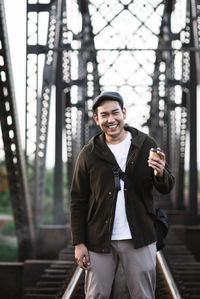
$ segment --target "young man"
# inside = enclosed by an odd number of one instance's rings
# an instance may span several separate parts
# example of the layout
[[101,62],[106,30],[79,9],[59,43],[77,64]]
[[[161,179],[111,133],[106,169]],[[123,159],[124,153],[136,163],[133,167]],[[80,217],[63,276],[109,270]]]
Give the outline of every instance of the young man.
[[[154,140],[145,134],[132,127],[125,126],[126,110],[123,105],[123,100],[120,94],[116,92],[104,92],[94,99],[93,109],[95,121],[101,129],[101,133],[93,137],[81,151],[77,160],[71,188],[71,222],[72,242],[75,247],[75,257],[78,265],[86,271],[85,286],[86,299],[109,298],[119,259],[124,270],[125,277],[131,298],[137,299],[142,298],[154,299],[156,280],[155,274],[156,262],[156,235],[153,222],[154,206],[152,191],[153,185],[160,193],[169,193],[173,186],[174,179],[165,163],[165,153],[159,152],[158,158],[149,158],[150,149],[157,146]],[[120,180],[120,186],[116,187],[116,180],[112,168],[117,162],[120,167],[127,174],[128,180]]]

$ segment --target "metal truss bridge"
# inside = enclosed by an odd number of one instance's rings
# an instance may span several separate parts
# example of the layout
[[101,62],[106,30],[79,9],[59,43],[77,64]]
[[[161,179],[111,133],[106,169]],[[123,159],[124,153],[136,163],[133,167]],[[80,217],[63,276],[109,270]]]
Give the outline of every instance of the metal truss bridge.
[[[27,0],[26,47],[26,112],[24,124],[25,130],[25,150],[20,139],[19,121],[20,117],[17,113],[8,37],[6,24],[4,2],[0,0],[0,122],[4,155],[18,243],[20,261],[37,256],[38,233],[42,224],[43,206],[45,194],[47,155],[53,146],[55,152],[54,175],[53,217],[55,225],[68,224],[67,207],[70,184],[77,155],[82,147],[97,130],[92,118],[92,104],[94,97],[104,90],[118,91],[123,95],[128,112],[128,123],[148,133],[155,138],[166,154],[169,165],[176,178],[176,185],[169,198],[161,198],[170,210],[184,215],[181,224],[194,227],[199,225],[197,170],[197,87],[200,83],[200,0],[133,0],[98,0]],[[55,125],[55,142],[51,140],[52,132],[48,128],[53,120]],[[186,164],[188,169],[188,181],[186,181]]]

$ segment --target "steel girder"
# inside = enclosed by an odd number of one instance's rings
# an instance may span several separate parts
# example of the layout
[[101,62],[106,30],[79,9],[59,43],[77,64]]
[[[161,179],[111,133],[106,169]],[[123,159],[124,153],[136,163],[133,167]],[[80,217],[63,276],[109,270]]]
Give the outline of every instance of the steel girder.
[[81,81],[81,84],[77,85],[78,91],[78,102],[74,106],[77,110],[76,132],[73,138],[74,143],[75,141],[73,154],[74,158],[74,167],[77,156],[81,149],[88,141],[97,131],[92,116],[92,101],[94,97],[98,95],[100,91],[98,70],[98,66],[96,58],[97,53],[95,48],[93,30],[90,17],[88,5],[90,1],[84,1],[79,7],[81,14],[82,24],[82,28],[78,38],[80,42],[80,48],[78,52],[78,75]]
[[[176,185],[174,190],[173,203],[173,207],[179,209],[186,209],[186,223],[193,224],[197,224],[197,216],[198,212],[197,203],[197,137],[196,98],[197,82],[199,74],[199,39],[200,33],[198,24],[200,20],[198,11],[199,5],[198,1],[187,1],[185,26],[174,35],[171,30],[170,18],[173,11],[166,11],[165,15],[168,19],[161,27],[161,35],[159,41],[159,46],[161,50],[163,46],[169,49],[169,51],[158,51],[155,65],[154,80],[149,123],[151,132],[156,139],[160,139],[162,147],[165,149],[171,166],[176,177]],[[189,134],[189,196],[185,199],[185,169],[186,139]],[[179,69],[182,64],[182,74],[177,79],[177,59],[181,60],[180,61]],[[172,48],[176,41],[180,42],[178,51]],[[175,4],[174,9],[177,9]]]
[[34,256],[34,244],[35,238],[33,222],[31,202],[30,199],[26,174],[25,159],[24,154],[22,151],[18,121],[12,73],[7,32],[5,14],[4,1],[0,0],[0,121],[4,144],[7,172],[7,176],[9,184],[10,198],[11,198],[16,234],[18,242],[18,256],[21,261]]
[[200,0],[192,0],[188,2],[188,9],[189,19],[187,19],[187,23],[190,29],[189,33],[189,37],[190,47],[195,50],[190,51],[190,79],[188,83],[189,87],[189,101],[188,106],[189,134],[190,138],[189,157],[189,199],[187,207],[187,217],[186,222],[191,225],[198,223],[198,186],[197,179],[198,181],[197,168],[197,86],[200,82],[200,76],[199,72],[200,68],[200,13]]
[[[56,1],[52,1],[48,4],[28,4],[32,1],[27,1],[27,70],[26,117],[26,152],[28,169],[31,171],[30,187],[33,206],[35,225],[36,226],[42,223],[42,213],[43,201],[45,190],[46,158],[49,118],[50,104],[51,100],[52,86],[57,84],[57,75],[59,50],[62,24],[63,4],[64,0],[60,0]],[[39,18],[41,12],[48,14],[48,25],[46,45],[41,46],[39,40],[41,33],[41,29],[39,29],[41,22]],[[45,56],[42,78],[40,77],[39,68],[43,61],[38,62],[41,56]],[[34,23],[35,28],[33,33],[30,23]],[[62,97],[57,101],[62,102]]]
[[150,133],[157,141],[166,154],[166,158],[173,173],[175,173],[177,168],[176,162],[177,160],[177,142],[176,119],[176,108],[177,108],[175,88],[177,87],[181,87],[181,81],[176,79],[175,74],[176,64],[175,66],[175,61],[177,53],[172,51],[172,42],[180,38],[178,34],[173,34],[171,30],[171,17],[173,4],[172,1],[168,1],[165,7],[162,20],[158,45],[158,50],[156,54],[155,68],[153,76],[152,97],[150,104],[150,116],[148,122]]
[[[47,137],[49,122],[49,111],[51,95],[51,90],[54,84],[56,88],[56,108],[55,112],[56,118],[56,134],[54,184],[54,222],[58,224],[64,222],[61,215],[63,212],[63,175],[62,164],[63,130],[64,128],[66,136],[68,188],[69,189],[76,158],[80,150],[85,143],[94,133],[94,124],[88,116],[89,113],[91,117],[92,98],[99,92],[98,84],[99,80],[97,73],[97,66],[91,26],[88,11],[79,12],[79,17],[82,21],[82,28],[78,33],[68,27],[68,16],[71,12],[67,2],[58,0],[45,4],[39,3],[31,5],[31,1],[27,1],[27,68],[26,123],[26,145],[27,165],[32,174],[30,184],[32,199],[34,208],[35,224],[40,224],[42,215],[42,203],[44,195],[47,142]],[[43,11],[49,14],[49,19],[47,41],[43,46],[39,43],[40,37],[40,25],[41,21],[40,16]],[[42,77],[42,92],[38,82],[40,77],[39,70],[40,65],[39,58],[41,54],[45,55],[44,71]],[[88,56],[87,47],[91,49]],[[78,9],[78,5],[74,3]]]

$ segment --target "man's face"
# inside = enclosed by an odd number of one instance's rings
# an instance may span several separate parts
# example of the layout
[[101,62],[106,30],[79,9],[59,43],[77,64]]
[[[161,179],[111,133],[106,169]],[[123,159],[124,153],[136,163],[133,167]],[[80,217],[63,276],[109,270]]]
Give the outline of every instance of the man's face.
[[93,115],[96,122],[100,127],[103,132],[105,132],[107,141],[114,139],[120,139],[120,138],[124,132],[124,121],[126,117],[126,110],[127,109],[123,108],[123,111],[117,101],[108,100],[104,100],[101,105],[97,107],[97,113]]

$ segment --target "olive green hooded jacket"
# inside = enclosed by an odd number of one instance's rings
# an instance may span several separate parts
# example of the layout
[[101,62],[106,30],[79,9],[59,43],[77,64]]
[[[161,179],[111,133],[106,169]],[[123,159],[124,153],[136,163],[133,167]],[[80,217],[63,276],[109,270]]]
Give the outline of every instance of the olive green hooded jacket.
[[[113,173],[110,164],[116,165],[116,161],[112,153],[106,144],[105,139],[105,134],[101,132],[90,140],[88,144],[82,149],[78,157],[73,177],[71,189],[70,212],[70,216],[72,240],[73,245],[84,243],[89,250],[97,252],[109,252],[116,203],[117,193],[115,190]],[[127,217],[135,248],[144,246],[156,241],[156,235],[153,220],[153,215],[155,215],[154,205],[154,201],[152,193],[153,185],[161,193],[165,194],[170,192],[174,183],[174,178],[171,174],[167,166],[164,171],[164,175],[161,181],[154,177],[153,169],[149,167],[147,162],[150,148],[157,147],[156,142],[147,135],[134,128],[126,126],[125,129],[131,132],[132,138],[127,160],[126,171],[132,183],[125,181],[124,186],[125,204]]]

